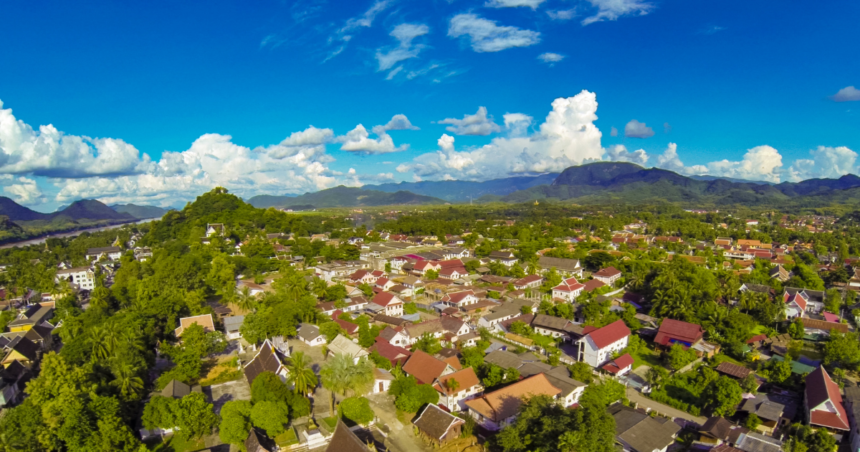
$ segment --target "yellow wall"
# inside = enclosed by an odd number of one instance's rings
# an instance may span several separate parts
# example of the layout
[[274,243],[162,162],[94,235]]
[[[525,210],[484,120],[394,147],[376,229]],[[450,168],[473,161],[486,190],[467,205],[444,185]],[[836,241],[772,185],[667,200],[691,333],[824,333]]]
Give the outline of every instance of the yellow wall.
[[30,361],[19,353],[13,350],[6,358],[6,359],[3,363],[4,368],[9,366],[13,361],[21,361],[25,363]]
[[21,326],[10,327],[10,332],[17,332],[28,331],[34,326],[32,325],[19,325]]

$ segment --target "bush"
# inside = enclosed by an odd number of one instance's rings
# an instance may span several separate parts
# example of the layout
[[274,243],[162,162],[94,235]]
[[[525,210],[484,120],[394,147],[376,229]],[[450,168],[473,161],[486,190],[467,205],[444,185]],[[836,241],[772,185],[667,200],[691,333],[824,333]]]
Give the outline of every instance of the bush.
[[357,424],[365,425],[371,422],[375,418],[375,414],[371,408],[367,399],[362,397],[351,397],[343,400],[338,408],[339,415],[343,418]]

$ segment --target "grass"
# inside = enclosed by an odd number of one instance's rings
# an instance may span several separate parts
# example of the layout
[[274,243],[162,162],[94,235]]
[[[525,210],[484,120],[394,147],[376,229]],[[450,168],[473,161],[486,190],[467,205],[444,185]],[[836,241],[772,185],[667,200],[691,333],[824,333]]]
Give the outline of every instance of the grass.
[[633,370],[646,363],[649,367],[662,366],[661,357],[660,353],[644,346],[636,353],[631,355],[634,359]]
[[746,366],[746,364],[742,362],[730,357],[727,355],[721,353],[716,355],[712,359],[712,367],[716,366],[723,362],[727,362],[738,365],[742,366]]
[[762,325],[758,325],[753,329],[752,334],[755,335],[764,334],[766,333],[768,329],[766,326]]
[[195,440],[184,440],[175,435],[173,435],[166,438],[164,442],[158,439],[150,440],[145,443],[149,449],[154,452],[190,452],[205,449],[205,444],[203,439]]
[[284,447],[292,445],[297,444],[299,441],[294,428],[290,426],[286,431],[279,435],[275,437],[276,444],[280,447]]
[[337,424],[337,418],[335,417],[326,417],[328,418],[323,418],[323,422],[333,431],[336,428]]
[[205,360],[202,371],[205,375],[200,382],[201,386],[210,386],[240,379],[243,374],[238,368],[237,357],[223,357],[218,360],[212,358]]

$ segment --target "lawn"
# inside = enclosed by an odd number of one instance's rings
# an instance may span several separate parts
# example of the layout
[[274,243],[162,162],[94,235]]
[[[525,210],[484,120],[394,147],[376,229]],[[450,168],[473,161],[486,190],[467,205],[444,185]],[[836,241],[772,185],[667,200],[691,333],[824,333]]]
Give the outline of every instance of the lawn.
[[205,444],[203,439],[186,441],[181,439],[177,435],[173,435],[166,438],[164,442],[158,439],[150,440],[145,443],[149,449],[154,452],[190,452],[205,449]]
[[762,325],[758,325],[753,329],[752,334],[755,335],[764,334],[766,333],[768,329],[766,326]]
[[275,437],[275,443],[280,447],[284,447],[292,445],[297,444],[299,441],[294,428],[290,426],[285,432]]
[[661,353],[644,346],[636,353],[631,354],[634,360],[633,369],[637,368],[644,364],[650,367],[658,366],[662,366]]
[[721,353],[716,355],[712,359],[712,367],[716,367],[719,363],[726,362],[742,366],[747,366],[743,363],[724,354]]
[[328,417],[322,419],[331,430],[333,432],[337,425],[337,417]]

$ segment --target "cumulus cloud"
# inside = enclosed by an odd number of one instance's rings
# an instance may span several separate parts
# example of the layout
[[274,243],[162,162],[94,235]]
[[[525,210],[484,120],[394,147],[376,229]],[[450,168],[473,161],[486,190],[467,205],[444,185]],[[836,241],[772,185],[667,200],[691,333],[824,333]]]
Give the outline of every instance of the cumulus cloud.
[[847,87],[840,89],[836,94],[831,97],[832,100],[837,102],[856,101],[860,101],[860,91],[853,86],[847,86]]
[[707,163],[708,174],[712,175],[756,181],[761,180],[772,182],[780,182],[780,171],[782,167],[782,156],[777,150],[770,146],[764,145],[752,148],[748,150],[741,161],[734,161],[724,160]]
[[489,0],[483,5],[486,7],[499,8],[522,7],[528,7],[534,10],[538,8],[545,0]]
[[796,181],[814,178],[837,178],[847,174],[857,172],[856,165],[857,153],[846,147],[831,147],[819,146],[818,148],[810,151],[813,159],[799,159],[795,161],[788,171],[787,179]]
[[653,129],[640,122],[634,119],[627,123],[624,130],[625,134],[625,137],[634,138],[648,138],[654,135]]
[[588,0],[593,7],[597,8],[597,12],[593,15],[586,18],[582,21],[582,26],[606,20],[614,21],[623,16],[634,15],[647,15],[653,8],[653,4],[640,0]]
[[380,154],[389,153],[407,150],[409,146],[404,144],[398,147],[394,146],[393,139],[379,126],[373,128],[375,134],[377,134],[377,138],[369,138],[369,134],[363,125],[359,124],[355,128],[339,139],[343,143],[340,149],[344,151],[355,152],[367,154]]
[[454,16],[450,21],[449,25],[448,36],[454,38],[468,36],[473,50],[477,52],[496,52],[515,47],[526,47],[540,43],[540,33],[535,31],[522,29],[512,26],[500,26],[494,21],[482,18],[475,14],[467,13]]
[[51,125],[44,125],[35,130],[29,125],[15,118],[11,109],[3,109],[3,104],[0,100],[0,174],[30,174],[42,176],[71,178],[96,176],[100,175],[109,176],[143,173],[151,164],[149,157],[140,153],[135,147],[121,140],[109,138],[93,138],[65,134]]
[[481,106],[478,109],[477,113],[473,115],[464,115],[463,119],[447,118],[438,122],[441,124],[450,124],[445,130],[452,132],[458,135],[477,135],[484,136],[501,131],[500,127],[494,123],[493,118],[489,116],[485,107]]
[[554,53],[549,52],[539,55],[537,58],[543,62],[547,63],[551,66],[558,62],[562,61],[565,57],[565,55]]
[[617,145],[607,148],[607,156],[610,161],[622,161],[634,163],[645,166],[649,159],[649,155],[642,149],[631,152],[628,151],[624,145]]
[[484,180],[515,174],[531,174],[562,170],[567,167],[589,161],[602,159],[604,151],[600,143],[601,133],[594,124],[596,120],[597,101],[594,93],[584,91],[571,98],[557,98],[552,104],[552,110],[536,132],[528,136],[495,137],[489,144],[468,150],[456,151],[454,144],[454,138],[446,134],[439,139],[437,152],[420,155],[411,162],[396,167],[398,172],[411,172],[420,178],[440,179],[447,176],[459,179]]
[[35,180],[24,177],[14,177],[10,175],[3,175],[0,179],[0,183],[5,184],[8,180],[12,183],[3,186],[3,192],[10,197],[16,202],[20,204],[31,205],[38,205],[43,203],[47,200]]
[[533,121],[533,117],[520,113],[507,113],[503,116],[505,128],[508,132],[509,136],[514,136],[518,137],[526,135]]
[[374,127],[374,131],[379,130],[387,131],[392,130],[419,130],[419,128],[413,125],[405,115],[401,114],[395,114],[392,118],[387,124]]
[[567,10],[548,10],[547,15],[553,20],[557,20],[564,21],[573,19],[576,15],[576,9],[569,9]]
[[[425,35],[429,33],[429,27],[424,24],[403,23],[396,26],[390,34],[393,37],[400,43],[396,46],[377,49],[375,57],[378,63],[378,71],[384,71],[390,69],[400,62],[409,59],[417,57],[424,47],[423,45],[413,45],[412,41],[416,38]],[[388,79],[392,78],[402,69],[396,69],[389,74]]]
[[269,156],[275,159],[282,159],[294,156],[299,154],[306,155],[321,155],[325,153],[325,144],[330,143],[334,137],[334,132],[330,129],[319,129],[311,126],[303,131],[293,133],[287,138],[277,145],[270,147],[267,151]]

